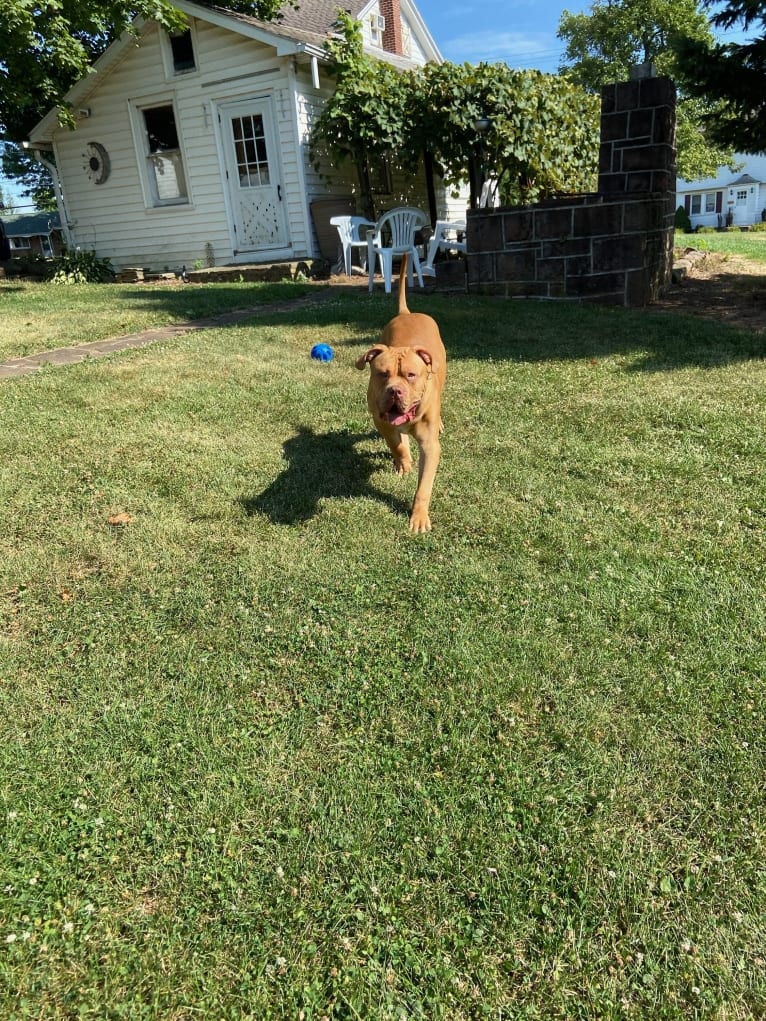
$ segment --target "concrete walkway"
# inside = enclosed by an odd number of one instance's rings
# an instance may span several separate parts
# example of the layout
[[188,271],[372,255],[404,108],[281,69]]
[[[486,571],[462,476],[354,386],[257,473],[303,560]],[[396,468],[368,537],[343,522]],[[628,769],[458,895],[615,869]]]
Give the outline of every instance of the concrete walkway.
[[92,342],[73,347],[67,347],[13,359],[0,363],[0,380],[22,377],[38,371],[44,366],[64,366],[115,353],[124,350],[143,347],[192,332],[234,324],[240,321],[262,315],[267,315],[321,303],[329,299],[333,292],[328,288],[285,303],[255,306],[208,318],[178,323],[170,326],[147,330],[140,333]]

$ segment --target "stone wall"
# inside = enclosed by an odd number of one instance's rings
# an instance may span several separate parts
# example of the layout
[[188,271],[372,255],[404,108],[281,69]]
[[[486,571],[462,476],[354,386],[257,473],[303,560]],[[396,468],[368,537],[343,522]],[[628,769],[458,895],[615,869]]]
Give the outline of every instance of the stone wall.
[[675,206],[675,88],[671,79],[650,77],[604,87],[601,99],[601,134],[598,192],[551,200],[523,207],[469,210],[467,218],[467,284],[470,293],[597,302],[641,307],[655,299],[670,280]]

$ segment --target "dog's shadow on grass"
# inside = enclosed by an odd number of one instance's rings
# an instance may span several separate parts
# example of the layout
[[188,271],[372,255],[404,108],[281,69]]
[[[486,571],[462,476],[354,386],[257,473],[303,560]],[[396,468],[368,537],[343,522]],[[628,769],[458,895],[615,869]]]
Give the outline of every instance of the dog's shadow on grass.
[[359,450],[357,444],[374,438],[382,442],[376,432],[354,433],[345,430],[317,433],[307,427],[299,426],[295,435],[285,441],[283,448],[286,465],[277,478],[258,495],[242,497],[239,501],[248,517],[264,513],[273,523],[286,525],[307,521],[316,515],[321,500],[329,498],[347,499],[365,497],[379,500],[398,513],[409,514],[409,505],[396,497],[375,488],[370,481],[372,474],[386,464],[393,465],[384,444],[376,451]]

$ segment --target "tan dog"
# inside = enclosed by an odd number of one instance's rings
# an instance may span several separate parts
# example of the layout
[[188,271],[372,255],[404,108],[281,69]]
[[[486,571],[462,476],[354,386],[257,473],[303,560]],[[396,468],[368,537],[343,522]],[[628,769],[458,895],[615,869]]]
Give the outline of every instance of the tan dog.
[[368,363],[371,369],[368,391],[368,406],[376,427],[386,441],[393,455],[397,474],[404,475],[413,469],[408,436],[413,436],[420,449],[418,483],[409,523],[411,532],[422,533],[431,529],[429,510],[433,484],[440,458],[441,396],[446,377],[446,354],[436,322],[428,315],[410,312],[406,303],[405,286],[407,263],[404,255],[400,272],[398,313],[382,330],[381,341],[356,361],[356,367],[362,371]]

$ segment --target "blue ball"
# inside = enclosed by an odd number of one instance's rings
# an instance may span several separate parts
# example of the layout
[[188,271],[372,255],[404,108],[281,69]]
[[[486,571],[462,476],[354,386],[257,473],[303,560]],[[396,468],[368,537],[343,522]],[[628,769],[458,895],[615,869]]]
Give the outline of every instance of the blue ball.
[[332,347],[324,343],[320,343],[313,346],[311,350],[311,358],[324,362],[332,361],[334,354]]

